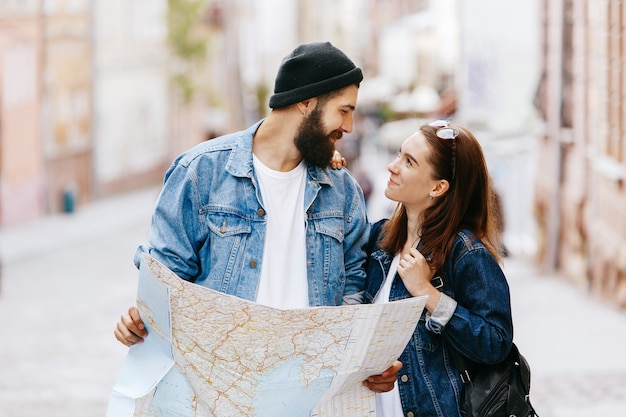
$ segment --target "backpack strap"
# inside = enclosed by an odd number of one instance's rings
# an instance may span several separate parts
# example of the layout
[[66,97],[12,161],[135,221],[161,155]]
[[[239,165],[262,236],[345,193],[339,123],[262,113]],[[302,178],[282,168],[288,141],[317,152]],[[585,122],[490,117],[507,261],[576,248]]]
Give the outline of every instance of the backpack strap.
[[452,361],[457,369],[461,378],[461,381],[466,384],[471,382],[471,375],[467,365],[467,362],[464,356],[459,353],[458,351],[448,344],[449,349],[447,350],[450,354]]
[[515,361],[519,364],[520,373],[522,382],[526,391],[529,392],[530,390],[530,384],[531,378],[530,367],[528,363],[524,357],[520,353],[516,345],[514,343],[511,348],[511,352],[508,357],[514,356]]

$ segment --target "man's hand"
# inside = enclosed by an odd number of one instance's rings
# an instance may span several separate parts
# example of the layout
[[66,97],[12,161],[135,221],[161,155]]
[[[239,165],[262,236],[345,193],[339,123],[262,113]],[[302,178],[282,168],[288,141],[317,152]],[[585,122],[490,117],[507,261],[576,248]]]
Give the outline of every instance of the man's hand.
[[399,371],[403,366],[403,365],[400,361],[396,360],[391,366],[380,375],[373,376],[369,377],[366,381],[363,381],[363,385],[367,387],[372,391],[378,393],[391,391],[392,390],[397,379],[397,375]]
[[146,330],[143,322],[136,307],[134,306],[129,308],[128,312],[122,315],[114,332],[116,339],[126,346],[131,346],[138,343],[142,343],[147,335],[148,334]]

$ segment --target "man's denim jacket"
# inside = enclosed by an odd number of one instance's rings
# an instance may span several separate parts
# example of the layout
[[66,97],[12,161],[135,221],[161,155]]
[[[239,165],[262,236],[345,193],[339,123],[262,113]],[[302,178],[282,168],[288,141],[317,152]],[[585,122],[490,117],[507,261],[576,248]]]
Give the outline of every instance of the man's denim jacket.
[[[452,363],[448,350],[453,348],[469,359],[469,363],[496,363],[505,359],[511,347],[513,336],[509,288],[505,277],[498,263],[479,240],[470,231],[462,230],[457,236],[443,267],[441,276],[431,281],[442,293],[442,298],[432,315],[425,309],[410,341],[399,359],[404,365],[398,375],[398,383],[404,415],[426,417],[458,417],[462,386],[459,374]],[[387,275],[394,255],[379,248],[376,240],[384,220],[372,226],[368,250],[369,256],[366,266],[368,276],[365,293],[365,301],[372,303]],[[396,273],[390,294],[390,301],[411,297]]]
[[[153,216],[148,246],[139,246],[134,262],[139,265],[142,252],[146,251],[182,278],[221,292],[249,300],[256,300],[265,243],[272,246],[272,242],[265,242],[266,214],[253,166],[252,140],[262,120],[246,130],[221,137],[200,144],[178,157],[168,171]],[[335,170],[308,166],[304,200],[309,304],[313,306],[361,302],[365,279],[364,265],[366,256],[364,248],[368,238],[369,230],[362,191],[355,180],[346,169]]]

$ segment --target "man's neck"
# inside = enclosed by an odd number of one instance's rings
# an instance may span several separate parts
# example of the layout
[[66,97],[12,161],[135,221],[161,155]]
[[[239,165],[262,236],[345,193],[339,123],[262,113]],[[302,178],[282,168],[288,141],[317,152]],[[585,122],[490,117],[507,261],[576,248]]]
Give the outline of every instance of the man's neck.
[[274,109],[262,124],[261,124],[254,137],[253,142],[253,153],[264,165],[273,170],[285,172],[293,170],[301,161],[302,157],[294,143],[294,137],[297,130],[300,117],[298,112],[296,116],[291,109],[282,109],[278,111]]

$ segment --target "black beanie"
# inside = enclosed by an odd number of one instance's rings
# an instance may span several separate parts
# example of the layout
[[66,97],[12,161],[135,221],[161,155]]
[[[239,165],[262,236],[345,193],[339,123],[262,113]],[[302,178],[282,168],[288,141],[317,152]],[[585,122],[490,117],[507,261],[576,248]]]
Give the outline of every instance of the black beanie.
[[278,71],[275,82],[274,94],[270,97],[269,104],[270,108],[281,108],[354,84],[360,83],[363,78],[362,71],[340,50],[335,47],[329,42],[316,42],[300,45],[284,58]]

